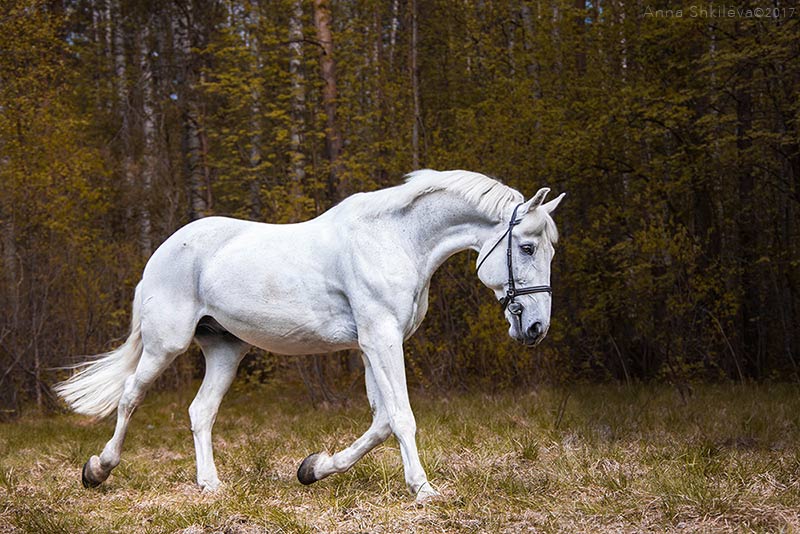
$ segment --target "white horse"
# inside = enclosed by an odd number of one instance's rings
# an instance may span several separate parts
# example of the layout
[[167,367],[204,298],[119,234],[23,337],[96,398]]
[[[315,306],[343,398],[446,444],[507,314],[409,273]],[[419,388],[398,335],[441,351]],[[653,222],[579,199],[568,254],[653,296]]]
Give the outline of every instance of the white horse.
[[234,379],[240,361],[251,345],[279,354],[307,354],[359,348],[363,353],[367,393],[374,417],[368,430],[347,448],[331,455],[323,452],[308,456],[299,467],[298,478],[304,485],[346,470],[393,433],[399,441],[407,486],[420,502],[436,494],[421,464],[415,440],[416,424],[408,398],[402,344],[419,326],[427,312],[429,283],[434,272],[451,255],[467,249],[478,251],[479,278],[501,301],[513,338],[534,345],[546,335],[550,320],[550,266],[558,233],[550,215],[564,196],[543,204],[548,188],[543,188],[528,202],[516,191],[484,175],[468,172],[423,170],[412,173],[402,185],[378,191],[353,195],[317,218],[298,224],[275,225],[217,217],[198,220],[178,230],[155,251],[146,266],[133,298],[131,332],[124,345],[85,364],[74,376],[54,388],[77,413],[100,417],[117,410],[116,430],[99,456],[91,456],[82,469],[83,484],[89,488],[101,484],[118,464],[129,420],[150,385],[194,340],[202,349],[206,363],[205,377],[189,411],[197,458],[197,484],[205,491],[214,491],[221,485],[213,457],[211,432],[222,398]]

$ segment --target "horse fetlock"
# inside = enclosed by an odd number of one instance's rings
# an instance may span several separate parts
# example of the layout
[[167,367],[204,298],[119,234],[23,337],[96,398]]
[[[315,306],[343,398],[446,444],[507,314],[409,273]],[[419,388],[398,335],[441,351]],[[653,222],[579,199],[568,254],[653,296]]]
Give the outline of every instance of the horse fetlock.
[[84,487],[89,488],[96,487],[106,480],[110,474],[112,468],[104,469],[99,456],[93,455],[84,465],[82,471],[82,483]]

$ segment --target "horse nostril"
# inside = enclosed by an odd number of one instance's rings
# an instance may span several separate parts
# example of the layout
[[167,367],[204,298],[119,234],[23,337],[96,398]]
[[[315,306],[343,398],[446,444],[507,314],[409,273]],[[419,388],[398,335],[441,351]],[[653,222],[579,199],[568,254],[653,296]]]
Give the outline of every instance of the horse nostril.
[[529,338],[533,339],[537,339],[541,336],[543,332],[543,328],[541,322],[534,322],[528,329],[527,333]]

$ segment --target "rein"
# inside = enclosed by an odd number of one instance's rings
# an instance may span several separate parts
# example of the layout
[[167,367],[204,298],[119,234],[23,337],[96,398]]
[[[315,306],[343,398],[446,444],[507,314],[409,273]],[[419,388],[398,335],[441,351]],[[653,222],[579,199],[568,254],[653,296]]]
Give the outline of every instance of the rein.
[[477,266],[476,273],[478,272],[485,261],[503,240],[507,235],[507,246],[506,255],[507,259],[508,279],[506,294],[500,301],[503,312],[508,308],[511,313],[518,316],[522,314],[523,308],[520,304],[515,301],[515,296],[545,292],[552,295],[552,288],[548,285],[522,287],[517,289],[514,277],[512,255],[512,231],[514,226],[518,225],[521,221],[516,218],[518,208],[523,204],[521,203],[515,206],[509,222],[508,228],[501,236]]

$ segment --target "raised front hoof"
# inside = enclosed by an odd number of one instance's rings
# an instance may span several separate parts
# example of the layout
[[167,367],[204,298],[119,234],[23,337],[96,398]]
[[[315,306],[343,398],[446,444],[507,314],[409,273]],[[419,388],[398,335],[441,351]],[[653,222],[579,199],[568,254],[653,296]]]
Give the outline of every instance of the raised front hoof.
[[320,453],[314,453],[305,458],[298,468],[297,475],[299,482],[305,485],[309,485],[319,480],[315,475],[314,471],[315,465]]
[[82,485],[86,488],[94,488],[98,486],[107,479],[108,474],[104,477],[97,477],[92,474],[92,464],[99,464],[99,457],[93,455],[84,465],[82,469]]

